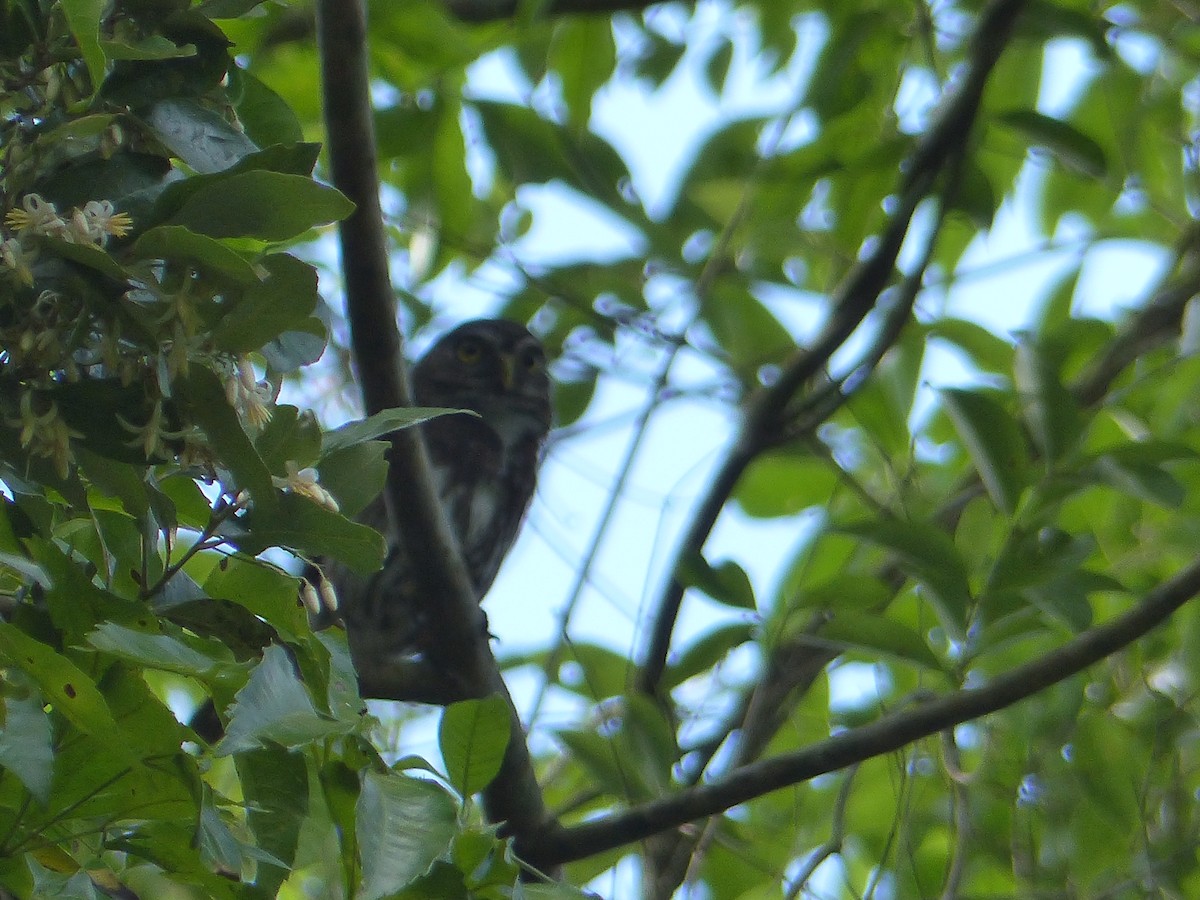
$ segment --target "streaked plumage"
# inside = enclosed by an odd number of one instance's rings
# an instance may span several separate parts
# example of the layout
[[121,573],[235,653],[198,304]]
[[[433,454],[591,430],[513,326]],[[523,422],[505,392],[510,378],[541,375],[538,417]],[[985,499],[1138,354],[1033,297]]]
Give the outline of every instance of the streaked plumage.
[[[549,385],[542,345],[523,326],[503,320],[479,320],[466,323],[440,339],[412,370],[414,399],[418,405],[471,409],[480,416],[443,416],[419,426],[426,441],[440,496],[479,599],[487,592],[512,544],[533,493],[541,446],[551,424]],[[384,569],[366,582],[339,566],[325,566],[326,575],[334,582],[357,667],[378,666],[390,659],[420,654],[423,642],[436,639],[435,623],[425,622],[421,611],[430,606],[415,602],[414,562],[393,537]],[[358,518],[387,534],[388,522],[382,498],[375,499]]]

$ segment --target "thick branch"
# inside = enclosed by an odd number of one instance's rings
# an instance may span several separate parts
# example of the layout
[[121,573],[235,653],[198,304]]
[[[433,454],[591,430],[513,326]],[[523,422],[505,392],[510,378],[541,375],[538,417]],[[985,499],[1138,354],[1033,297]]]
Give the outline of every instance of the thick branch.
[[999,676],[983,687],[956,691],[903,712],[884,716],[871,724],[835,736],[804,749],[745,766],[726,777],[639,807],[550,833],[534,848],[539,859],[563,862],[591,856],[728,809],[771,792],[900,749],[914,741],[1008,707],[1073,676],[1131,644],[1164,621],[1200,591],[1200,558],[1150,593],[1127,613],[1081,634],[1058,649]]
[[[318,0],[317,17],[328,147],[333,183],[357,205],[354,214],[340,225],[340,240],[352,345],[366,412],[370,413],[412,402],[395,313],[381,213],[367,62],[367,26],[364,0]],[[431,650],[433,668],[454,683],[451,695],[480,697],[498,693],[509,701],[512,735],[501,772],[484,797],[492,821],[503,821],[518,840],[545,824],[546,815],[518,717],[489,648],[478,601],[435,492],[424,444],[415,428],[393,434],[385,501],[397,536],[413,557],[427,562],[417,569],[423,601],[429,606],[429,620],[439,622],[439,641]],[[411,672],[356,659],[355,664],[371,673],[362,679],[363,695],[383,698],[412,699]]]
[[694,516],[676,554],[672,575],[659,602],[638,679],[639,690],[655,694],[664,670],[685,587],[673,574],[679,563],[699,553],[746,467],[769,443],[787,405],[807,381],[822,371],[830,358],[873,309],[894,272],[896,259],[918,204],[926,197],[945,166],[961,149],[969,135],[986,82],[1008,38],[1025,0],[993,0],[980,18],[972,45],[972,61],[962,81],[906,164],[896,211],[892,214],[872,253],[855,266],[831,297],[831,317],[812,346],[800,349],[784,366],[777,381],[749,398],[740,432]]

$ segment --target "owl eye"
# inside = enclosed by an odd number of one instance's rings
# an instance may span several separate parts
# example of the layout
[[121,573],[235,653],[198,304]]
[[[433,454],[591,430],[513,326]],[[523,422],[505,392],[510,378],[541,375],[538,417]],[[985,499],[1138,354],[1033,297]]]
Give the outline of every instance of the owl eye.
[[544,356],[541,351],[535,348],[529,348],[522,352],[520,356],[520,364],[526,371],[535,372],[543,368],[545,364]]
[[481,359],[483,352],[481,344],[477,341],[473,339],[466,339],[459,343],[456,348],[456,354],[459,360],[464,363],[470,365],[477,363]]

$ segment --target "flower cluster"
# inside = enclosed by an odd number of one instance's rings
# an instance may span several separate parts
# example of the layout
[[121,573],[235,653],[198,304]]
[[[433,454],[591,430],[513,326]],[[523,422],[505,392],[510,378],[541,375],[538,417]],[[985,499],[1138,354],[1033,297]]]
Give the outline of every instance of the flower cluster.
[[22,393],[19,405],[19,419],[7,423],[20,429],[19,443],[36,456],[51,459],[60,478],[67,478],[72,458],[70,439],[81,437],[79,433],[71,430],[61,416],[53,400],[43,404],[45,408],[40,412],[35,409],[37,401],[32,390],[27,390]]
[[5,225],[16,233],[19,240],[31,235],[42,235],[59,239],[72,243],[103,246],[109,236],[124,237],[132,227],[132,221],[126,212],[116,212],[111,201],[89,201],[82,207],[74,208],[66,217],[59,214],[54,204],[34,192],[23,197],[21,209],[11,210],[5,218]]

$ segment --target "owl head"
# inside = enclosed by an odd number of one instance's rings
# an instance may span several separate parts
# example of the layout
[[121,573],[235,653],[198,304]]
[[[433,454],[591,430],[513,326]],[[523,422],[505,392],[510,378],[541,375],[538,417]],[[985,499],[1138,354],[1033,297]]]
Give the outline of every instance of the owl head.
[[467,322],[442,337],[413,368],[413,387],[416,403],[426,406],[439,406],[474,410],[507,442],[529,437],[543,437],[549,429],[551,419],[550,392],[545,353],[539,341],[523,326],[506,320],[488,319]]

